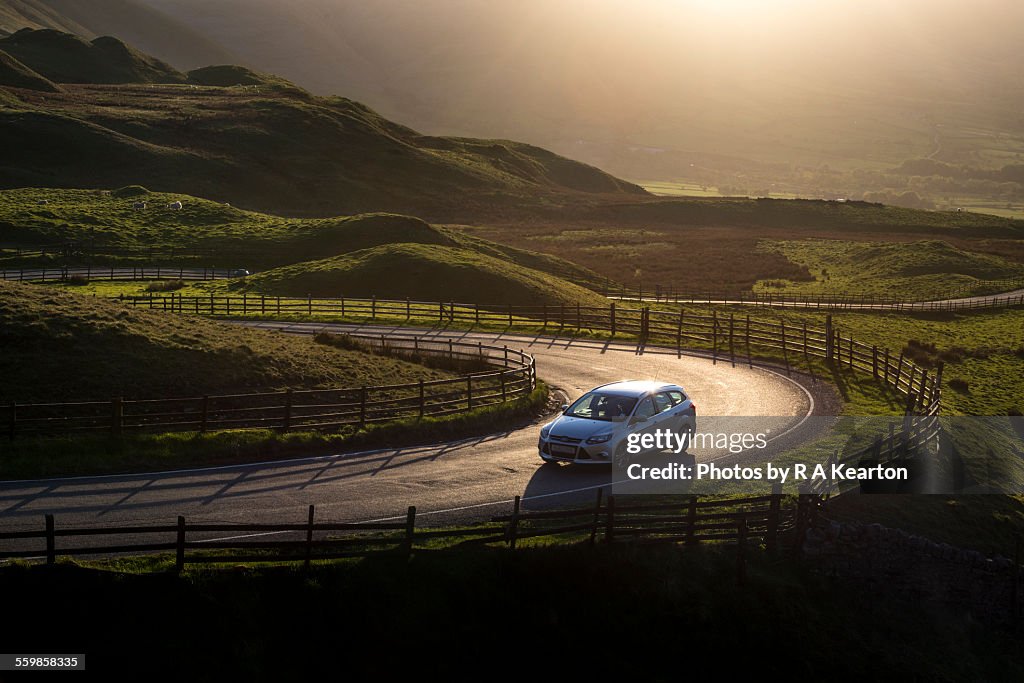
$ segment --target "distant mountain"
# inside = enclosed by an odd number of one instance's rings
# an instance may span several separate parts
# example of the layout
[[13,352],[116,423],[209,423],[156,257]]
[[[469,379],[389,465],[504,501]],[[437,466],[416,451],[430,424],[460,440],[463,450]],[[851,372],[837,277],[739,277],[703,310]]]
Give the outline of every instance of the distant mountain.
[[[26,90],[17,92],[28,108],[0,109],[0,186],[111,187],[139,183],[156,190],[176,191],[213,198],[254,209],[294,215],[332,215],[376,211],[412,213],[432,220],[491,215],[519,207],[563,204],[595,195],[646,196],[643,190],[596,169],[537,147],[511,141],[427,136],[388,120],[366,106],[341,97],[316,97],[280,79],[236,67],[220,66],[184,74],[110,37],[88,41],[52,30],[24,30],[0,41],[0,49],[11,51],[24,64],[60,84],[65,92],[43,96]],[[228,87],[196,84],[200,83],[239,84]]]
[[75,34],[90,39],[103,35],[114,35],[181,70],[207,65],[240,62],[239,58],[214,40],[206,38],[170,13],[162,11],[138,0],[4,0],[0,5],[0,36],[13,33],[23,28],[49,28]]
[[138,51],[119,40],[110,36],[95,38],[90,42],[71,34],[51,29],[34,29],[25,28],[5,38],[0,38],[0,49],[44,77],[58,83],[118,84],[123,83],[181,83],[187,80],[186,76],[166,63]]
[[197,33],[235,53],[237,63],[276,73],[318,94],[344,94],[432,134],[506,137],[528,141],[631,178],[692,178],[700,184],[744,184],[754,170],[767,189],[792,166],[871,169],[933,154],[938,161],[993,166],[1020,158],[1024,121],[1021,114],[1024,6],[1019,0],[852,0],[760,2],[753,0],[638,0],[630,4],[580,0],[138,0],[180,19]]

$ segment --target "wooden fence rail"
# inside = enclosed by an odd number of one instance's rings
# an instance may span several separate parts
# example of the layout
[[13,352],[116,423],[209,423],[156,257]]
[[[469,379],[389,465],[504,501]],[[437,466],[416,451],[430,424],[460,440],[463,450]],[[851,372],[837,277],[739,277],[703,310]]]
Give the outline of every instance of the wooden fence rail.
[[[887,349],[867,345],[841,333],[826,314],[824,328],[724,314],[625,307],[612,302],[607,306],[556,305],[520,306],[346,298],[326,299],[254,296],[190,296],[154,295],[122,298],[126,305],[172,312],[234,317],[323,317],[350,320],[401,320],[465,326],[488,325],[509,328],[524,326],[563,333],[567,330],[604,332],[674,349],[679,356],[685,349],[705,352],[713,362],[749,363],[766,358],[816,377],[816,362],[866,373],[906,397],[907,415],[937,416],[941,406],[941,364],[934,373]],[[257,427],[319,429],[415,416],[451,414],[530,393],[535,386],[536,372],[532,357],[502,347],[502,370],[451,380],[404,386],[181,399],[36,404],[0,406],[0,420],[5,420],[11,435],[31,432],[151,429],[192,431]],[[939,423],[932,421],[928,431],[884,441],[874,454],[881,462],[910,455],[936,435]],[[464,359],[487,353],[493,357],[498,347],[441,341],[433,336],[411,341],[414,351],[430,351]],[[381,337],[382,349],[390,342]]]
[[388,336],[353,334],[373,347],[379,343],[381,352],[439,355],[451,360],[481,362],[490,368],[453,378],[391,385],[176,398],[168,398],[24,404],[13,403],[0,407],[0,424],[6,424],[9,438],[60,433],[102,433],[119,434],[131,431],[199,431],[252,428],[269,428],[283,431],[329,429],[341,426],[455,414],[514,400],[530,394],[536,387],[535,359],[527,353],[504,346],[401,335]]
[[[425,548],[503,544],[514,550],[524,540],[559,536],[564,542],[603,542],[684,543],[688,545],[712,541],[762,546],[769,552],[779,551],[783,535],[797,528],[817,506],[818,496],[800,496],[794,506],[792,498],[774,495],[732,499],[701,499],[694,497],[670,504],[616,506],[614,496],[603,497],[603,489],[598,489],[594,506],[571,509],[523,512],[521,498],[516,496],[511,514],[493,518],[490,523],[459,529],[416,529],[416,506],[409,506],[405,516],[394,521],[363,523],[318,522],[311,504],[305,522],[260,524],[188,523],[183,515],[172,524],[71,528],[59,528],[53,515],[45,515],[43,529],[0,533],[0,559],[44,558],[49,565],[64,557],[163,552],[174,553],[177,572],[189,564],[237,562],[301,562],[308,568],[312,561],[395,552],[406,554]],[[69,539],[85,539],[80,545]]]
[[915,409],[925,409],[938,398],[939,373],[934,374],[891,351],[870,346],[840,333],[826,314],[824,329],[759,319],[746,315],[692,312],[682,308],[677,311],[627,307],[612,302],[607,306],[553,305],[519,306],[349,298],[334,299],[254,296],[198,296],[154,295],[123,298],[128,306],[194,314],[237,317],[316,317],[366,321],[393,320],[464,326],[484,325],[511,328],[522,326],[557,332],[574,331],[603,332],[669,347],[681,354],[684,349],[709,352],[714,363],[722,361],[752,363],[755,358],[770,357],[783,363],[787,370],[797,369],[815,374],[812,360],[822,360],[869,374],[901,393],[915,395]]
[[0,280],[36,283],[86,281],[139,281],[162,280],[203,281],[235,277],[238,271],[213,267],[123,266],[84,266],[80,267],[46,267],[11,270],[0,270]]
[[[632,289],[610,283],[576,282],[614,301],[640,303],[650,302],[683,305],[731,304],[823,310],[867,310],[929,312],[953,311],[1018,306],[1024,305],[1024,284],[1024,277],[991,281],[989,289],[997,289],[995,293],[976,295],[967,286],[951,290],[931,300],[912,299],[861,294],[786,294],[766,292],[682,292],[670,287],[655,286],[647,290],[642,288]],[[173,279],[189,281],[235,278],[240,275],[239,269],[186,266],[145,265],[130,267],[89,265],[0,270],[0,280],[31,282],[66,282],[74,279],[108,281],[135,281]]]
[[603,295],[616,300],[626,301],[683,304],[700,304],[731,303],[747,305],[846,310],[872,309],[906,311],[944,311],[1024,305],[1024,294],[1013,292],[1024,288],[1024,278],[1008,278],[987,282],[989,294],[974,294],[969,286],[954,288],[928,300],[861,294],[792,294],[769,292],[684,292],[669,286],[656,285],[646,288],[633,288],[607,283],[599,289]]

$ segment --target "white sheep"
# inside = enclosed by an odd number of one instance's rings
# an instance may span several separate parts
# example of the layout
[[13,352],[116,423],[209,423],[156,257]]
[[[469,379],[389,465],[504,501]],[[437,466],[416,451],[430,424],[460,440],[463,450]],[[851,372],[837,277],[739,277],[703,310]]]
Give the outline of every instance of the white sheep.
[[135,202],[132,207],[136,210],[145,210],[147,207],[147,202],[143,201],[139,201],[141,202]]
[[173,210],[180,210],[184,207],[181,201],[176,201],[168,204],[168,209]]
[[45,199],[41,199],[36,203],[41,206],[49,204],[49,200]]

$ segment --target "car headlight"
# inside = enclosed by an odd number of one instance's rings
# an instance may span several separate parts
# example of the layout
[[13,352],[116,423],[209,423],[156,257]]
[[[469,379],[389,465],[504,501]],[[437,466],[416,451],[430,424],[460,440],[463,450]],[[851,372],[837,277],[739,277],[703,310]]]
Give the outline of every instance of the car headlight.
[[540,433],[541,438],[546,439],[549,437],[550,432],[552,425],[548,424],[541,428]]
[[612,433],[603,433],[605,434],[600,434],[589,437],[586,441],[587,444],[598,444],[607,442],[612,437]]

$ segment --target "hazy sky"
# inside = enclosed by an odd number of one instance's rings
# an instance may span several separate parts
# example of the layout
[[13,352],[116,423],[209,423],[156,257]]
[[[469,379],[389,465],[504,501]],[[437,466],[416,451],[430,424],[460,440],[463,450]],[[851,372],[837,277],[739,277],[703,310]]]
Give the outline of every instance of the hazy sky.
[[[953,126],[969,115],[972,127],[1004,132],[1023,118],[1024,2],[1012,0],[447,0],[144,0],[219,41],[252,66],[284,75],[318,92],[340,94],[361,100],[390,116],[428,132],[519,138],[568,152],[576,139],[617,146],[636,144],[772,159],[788,158],[819,163],[862,150],[867,161],[888,154],[892,160],[927,152],[937,124]],[[849,141],[848,130],[866,127],[871,129]]]

